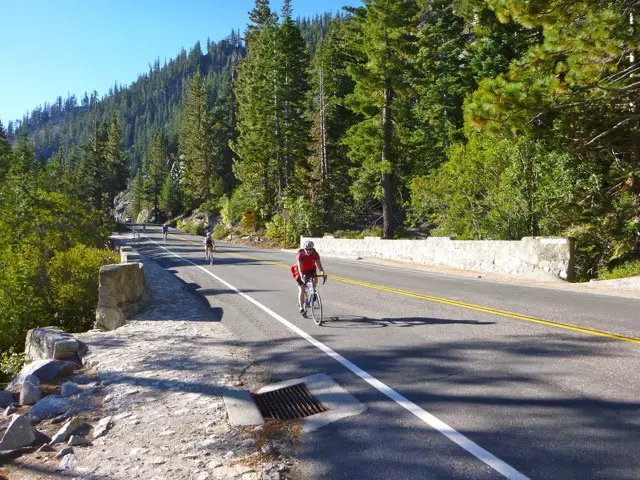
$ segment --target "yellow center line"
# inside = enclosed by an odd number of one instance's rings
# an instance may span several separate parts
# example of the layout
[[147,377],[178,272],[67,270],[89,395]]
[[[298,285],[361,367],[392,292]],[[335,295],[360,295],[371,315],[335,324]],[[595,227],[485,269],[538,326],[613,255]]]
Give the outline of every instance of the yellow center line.
[[[631,343],[640,344],[640,339],[603,331],[581,327],[565,323],[555,322],[513,312],[491,308],[444,298],[432,296],[375,284],[332,275],[327,277],[342,282],[361,286],[373,289],[399,294],[405,296],[468,309],[544,325],[588,334],[622,341]],[[291,266],[282,263],[232,252],[226,252],[224,253],[244,258],[259,261],[287,268]]]

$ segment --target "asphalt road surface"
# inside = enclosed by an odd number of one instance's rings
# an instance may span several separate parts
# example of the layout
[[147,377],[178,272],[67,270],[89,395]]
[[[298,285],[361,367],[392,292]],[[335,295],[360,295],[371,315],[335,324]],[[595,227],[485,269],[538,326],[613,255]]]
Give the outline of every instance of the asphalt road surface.
[[640,474],[640,299],[579,293],[323,257],[323,264],[330,277],[320,288],[326,321],[320,328],[297,313],[297,288],[288,268],[295,260],[295,253],[218,245],[213,266],[205,264],[202,238],[172,231],[165,243],[158,228],[147,228],[138,249],[170,270],[178,268],[194,290],[208,301],[215,315],[252,351],[255,361],[272,373],[274,382],[325,372],[367,406],[368,410],[302,436],[299,448],[300,476],[327,479],[639,479]]

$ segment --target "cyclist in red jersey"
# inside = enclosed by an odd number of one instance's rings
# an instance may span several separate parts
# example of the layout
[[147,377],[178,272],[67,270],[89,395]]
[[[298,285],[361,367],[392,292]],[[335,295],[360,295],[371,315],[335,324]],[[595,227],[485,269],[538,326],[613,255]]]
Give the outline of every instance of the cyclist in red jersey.
[[[303,244],[303,248],[298,251],[297,256],[297,266],[299,274],[296,278],[299,287],[298,300],[299,311],[301,315],[304,315],[305,289],[304,276],[309,275],[316,275],[318,267],[322,273],[324,270],[320,260],[320,256],[314,247],[314,243],[310,240],[306,240]],[[317,285],[317,277],[313,278],[314,285]]]

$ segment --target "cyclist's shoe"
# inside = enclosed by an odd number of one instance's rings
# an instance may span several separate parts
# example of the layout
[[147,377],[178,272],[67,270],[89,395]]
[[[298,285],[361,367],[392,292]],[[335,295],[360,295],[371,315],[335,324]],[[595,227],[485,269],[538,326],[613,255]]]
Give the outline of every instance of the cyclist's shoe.
[[306,317],[306,313],[305,309],[301,308],[300,307],[299,312],[301,316]]

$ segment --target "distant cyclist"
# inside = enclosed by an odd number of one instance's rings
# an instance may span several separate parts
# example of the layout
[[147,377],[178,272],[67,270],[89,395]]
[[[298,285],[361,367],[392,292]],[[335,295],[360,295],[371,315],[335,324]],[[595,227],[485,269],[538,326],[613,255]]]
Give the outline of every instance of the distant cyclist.
[[162,235],[164,240],[166,240],[168,235],[168,227],[166,224],[162,226]]
[[212,237],[210,232],[207,232],[204,241],[205,253],[205,257],[207,261],[211,263],[213,259],[213,251],[215,247],[215,243],[213,237]]
[[296,258],[298,275],[294,277],[299,285],[298,300],[299,313],[304,316],[305,312],[304,306],[305,298],[305,287],[304,276],[314,276],[313,279],[314,285],[317,285],[317,279],[315,276],[318,268],[322,271],[324,270],[320,260],[320,256],[314,247],[314,243],[310,240],[305,240],[303,244],[303,248],[298,251]]

